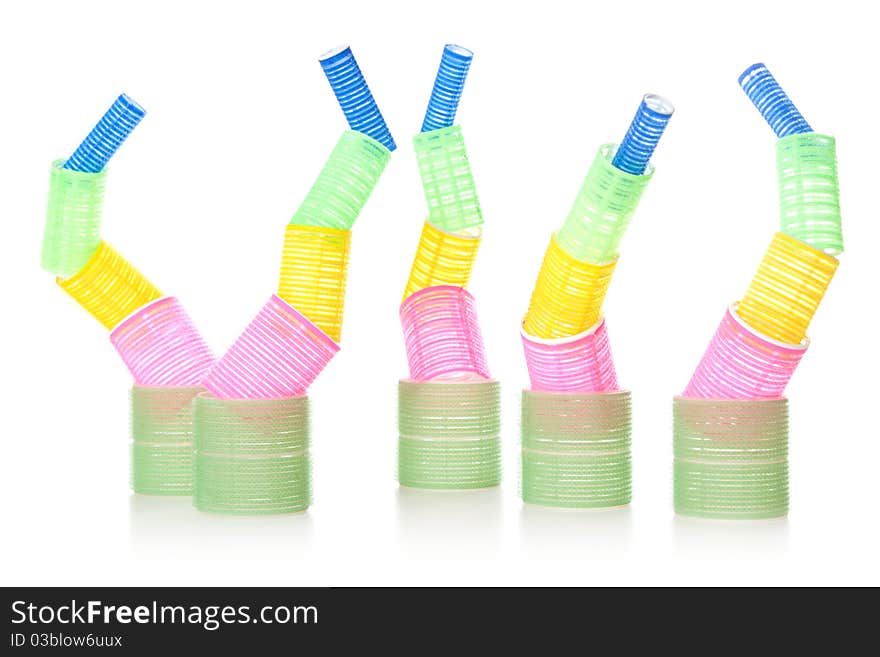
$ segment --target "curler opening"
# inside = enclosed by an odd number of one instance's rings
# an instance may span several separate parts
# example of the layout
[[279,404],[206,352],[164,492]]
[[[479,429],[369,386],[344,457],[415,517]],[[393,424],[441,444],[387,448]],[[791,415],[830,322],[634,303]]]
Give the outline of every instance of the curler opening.
[[462,46],[455,44],[446,44],[445,48],[448,52],[452,54],[463,58],[470,59],[474,56],[474,52]]
[[669,117],[674,113],[675,109],[672,103],[665,97],[655,94],[646,94],[643,99],[647,108],[652,111],[658,114]]
[[319,62],[326,62],[332,60],[338,56],[343,54],[350,50],[350,46],[347,44],[343,44],[330,49],[326,51],[319,56]]

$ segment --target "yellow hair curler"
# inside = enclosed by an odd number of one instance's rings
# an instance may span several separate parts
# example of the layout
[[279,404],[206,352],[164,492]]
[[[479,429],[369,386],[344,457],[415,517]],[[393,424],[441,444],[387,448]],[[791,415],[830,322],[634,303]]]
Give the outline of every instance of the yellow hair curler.
[[776,233],[745,295],[739,304],[737,314],[747,325],[766,336],[788,344],[798,344],[805,338],[810,323],[838,266],[838,260],[794,238],[782,233]]
[[523,324],[523,329],[528,335],[545,339],[563,338],[581,333],[597,323],[601,317],[601,309],[617,260],[597,265],[577,260],[564,251],[554,235],[546,252]]
[[404,294],[404,300],[414,293],[427,287],[446,285],[465,287],[468,283],[475,258],[481,242],[480,229],[470,229],[471,234],[459,233],[455,234],[446,232],[425,221],[410,274]]
[[57,284],[69,294],[107,329],[112,329],[128,316],[143,306],[161,297],[162,293],[107,242],[102,241],[96,251],[79,272],[66,279],[56,278]]
[[278,289],[278,296],[295,308],[338,343],[341,337],[347,274],[351,237],[351,231],[327,227],[290,224],[286,227]]

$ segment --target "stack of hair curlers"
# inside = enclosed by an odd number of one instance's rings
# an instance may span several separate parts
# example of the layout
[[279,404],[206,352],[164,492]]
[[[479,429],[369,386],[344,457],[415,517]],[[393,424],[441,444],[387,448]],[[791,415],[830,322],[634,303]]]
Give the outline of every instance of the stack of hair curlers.
[[339,350],[351,229],[388,162],[394,143],[349,47],[326,54],[319,60],[353,130],[345,131],[285,232],[278,289],[221,359],[216,360],[177,299],[164,295],[99,236],[106,163],[142,117],[143,109],[122,95],[69,160],[53,163],[42,260],[44,268],[57,275],[59,284],[111,331],[111,341],[136,380],[132,393],[132,485],[136,493],[191,495],[199,510],[238,514],[288,513],[307,509],[311,499],[308,388]]
[[550,240],[522,326],[521,334],[531,385],[522,395],[521,495],[525,502],[539,505],[576,508],[614,507],[629,504],[631,497],[631,394],[619,387],[601,307],[618,259],[618,247],[654,170],[649,160],[674,110],[665,98],[646,94],[619,148],[612,144],[601,145],[565,222]]
[[742,300],[728,307],[717,330],[683,394],[674,400],[674,504],[677,514],[719,518],[766,518],[786,515],[789,506],[788,403],[783,392],[809,344],[807,329],[838,266],[837,257],[843,250],[834,137],[815,133],[764,65],[759,63],[749,67],[739,78],[740,85],[779,138],[776,144],[780,226]]
[[107,163],[146,113],[138,104],[124,94],[118,98],[69,159],[52,163],[47,215],[42,252],[42,268],[56,275],[58,284],[110,332],[110,340],[135,380],[131,395],[131,484],[134,492],[158,495],[191,495],[193,486],[193,450],[192,399],[203,390],[202,381],[214,362],[214,356],[178,299],[166,296],[108,243],[101,239],[101,222]]
[[473,297],[466,289],[481,239],[483,219],[461,128],[453,123],[473,54],[464,47],[445,45],[421,131],[414,139],[416,157],[428,207],[428,211],[405,290],[400,315],[410,373],[410,377],[399,382],[399,403],[398,482],[404,486],[433,489],[472,489],[499,485],[501,474],[500,428],[500,386],[490,377]]
[[242,514],[283,513],[303,510],[310,505],[310,437],[308,388],[339,350],[352,227],[389,161],[394,142],[350,48],[344,47],[324,54],[319,61],[352,130],[344,131],[318,176],[285,230],[278,289],[210,372],[203,383],[210,393],[197,396],[195,407],[196,447],[196,472],[195,505],[202,510]]

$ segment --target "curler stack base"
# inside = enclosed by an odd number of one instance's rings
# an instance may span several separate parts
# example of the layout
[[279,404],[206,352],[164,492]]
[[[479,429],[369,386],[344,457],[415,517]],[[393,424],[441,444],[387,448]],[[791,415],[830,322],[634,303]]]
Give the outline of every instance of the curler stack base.
[[632,471],[631,446],[631,394],[627,391],[600,393],[561,393],[524,390],[522,397],[522,416],[521,495],[524,502],[541,506],[571,508],[609,508],[627,505],[631,500]]
[[155,387],[134,385],[131,392],[131,486],[134,493],[152,495],[187,496],[192,494],[193,484],[193,399],[205,389],[197,387]]
[[193,500],[196,508],[206,512],[237,515],[259,515],[293,513],[306,510],[310,504],[311,494],[309,441],[310,435],[308,398],[303,396],[286,398],[242,400],[219,399],[205,392],[197,397],[195,403],[195,459]]
[[674,491],[674,507],[677,514],[686,516],[721,519],[760,519],[787,516],[789,504],[788,425],[788,402],[785,398],[770,400],[716,400],[675,397],[673,405]]
[[497,381],[485,380],[462,382],[418,382],[402,380],[399,385],[399,407],[398,480],[401,486],[425,489],[448,490],[465,490],[498,486],[501,478],[500,407],[500,387]]

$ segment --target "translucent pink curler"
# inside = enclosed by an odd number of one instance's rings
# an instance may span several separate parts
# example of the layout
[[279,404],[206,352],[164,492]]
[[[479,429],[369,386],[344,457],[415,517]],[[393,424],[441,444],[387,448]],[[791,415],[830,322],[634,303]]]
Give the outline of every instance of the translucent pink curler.
[[162,297],[140,308],[116,326],[110,334],[110,340],[139,386],[162,386],[187,387],[199,385],[216,360],[214,355],[179,301],[174,297]]
[[594,393],[619,391],[619,387],[608,338],[606,324],[604,318],[585,331],[571,337],[552,339],[537,338],[521,331],[527,366],[533,391]]
[[489,373],[473,297],[463,288],[455,286],[433,286],[422,289],[406,298],[399,308],[411,378],[419,382],[437,379],[455,379],[479,377],[489,379]]
[[210,371],[202,384],[217,397],[227,399],[261,399],[284,398],[302,395],[338,351],[340,347],[320,329],[278,296],[274,294],[232,346]]
[[733,304],[726,313],[684,393],[683,397],[715,399],[776,399],[781,398],[788,383],[809,344],[807,338],[799,345],[783,343],[762,335],[745,324],[736,313],[737,304]]

